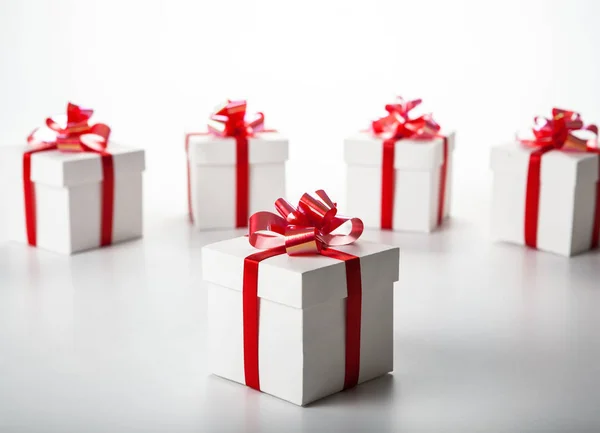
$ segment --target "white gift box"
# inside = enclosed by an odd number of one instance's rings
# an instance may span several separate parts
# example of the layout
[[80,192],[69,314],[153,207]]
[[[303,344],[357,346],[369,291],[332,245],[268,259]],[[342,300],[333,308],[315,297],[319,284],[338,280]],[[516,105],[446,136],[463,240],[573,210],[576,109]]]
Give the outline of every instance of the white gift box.
[[[342,390],[345,376],[345,314],[347,290],[345,262],[320,255],[290,257],[284,254],[260,261],[258,277],[259,317],[259,368],[261,391],[302,406]],[[245,236],[205,246],[202,252],[202,268],[208,291],[209,343],[210,367],[212,373],[236,382],[245,384],[242,297],[244,258],[259,251],[251,246]],[[381,376],[393,370],[393,283],[398,280],[399,264],[399,248],[359,241],[354,244],[335,249],[360,257],[362,292],[359,383]]]
[[[236,228],[236,139],[232,137],[220,137],[208,134],[188,134],[187,140],[191,207],[194,225],[200,229]],[[248,216],[262,209],[270,208],[277,198],[285,196],[285,168],[288,157],[288,140],[276,132],[261,132],[248,138],[249,165],[248,206]]]
[[[444,155],[443,138],[437,138],[430,140],[400,139],[395,144],[394,164],[395,182],[392,226],[393,230],[424,232],[430,232],[438,226],[438,206],[440,194],[441,169]],[[375,136],[369,132],[362,132],[346,139],[344,143],[345,159],[347,166],[347,188],[346,213],[352,215],[360,215],[366,227],[381,228],[383,139]],[[452,163],[452,156],[454,148],[454,132],[446,133],[448,144],[447,164],[443,218],[449,215],[451,195]]]
[[[566,256],[570,256],[590,249],[594,222],[597,184],[599,176],[599,155],[591,153],[568,151],[551,151],[542,155],[541,160],[540,187],[537,235],[537,248],[546,251]],[[491,166],[494,176],[492,215],[492,234],[494,239],[524,245],[526,195],[530,154],[537,148],[523,146],[519,142],[493,147],[491,154]]]
[[[65,152],[52,150],[31,154],[31,179],[35,186],[35,198],[37,247],[59,253],[68,254],[99,247],[101,239],[101,211],[103,171],[100,154],[89,152]],[[114,202],[112,243],[142,237],[142,173],[145,168],[144,150],[126,148],[110,144],[106,150],[113,155],[114,177]],[[5,171],[3,184],[7,191],[7,203],[9,236],[12,240],[27,243],[23,177],[23,147],[8,147],[1,150]]]

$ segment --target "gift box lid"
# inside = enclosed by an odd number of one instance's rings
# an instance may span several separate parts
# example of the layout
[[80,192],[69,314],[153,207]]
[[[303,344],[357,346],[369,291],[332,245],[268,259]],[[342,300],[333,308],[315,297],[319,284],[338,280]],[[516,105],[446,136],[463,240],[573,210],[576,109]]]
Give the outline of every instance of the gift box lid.
[[[320,255],[298,256],[290,257],[286,253],[260,262],[258,280],[258,297],[297,308],[305,308],[335,299],[344,299],[347,295],[345,262]],[[243,284],[244,258],[259,251],[250,245],[247,237],[240,237],[205,246],[202,250],[202,269],[204,280],[226,288],[241,291]],[[360,257],[363,280],[378,281],[389,284],[398,280],[399,266],[399,249],[395,247],[363,241],[359,241],[354,244],[334,248]],[[369,286],[362,289],[369,290]]]
[[[188,151],[188,157],[193,164],[200,165],[234,165],[236,162],[236,140],[232,137],[220,137],[204,133],[191,133],[186,136]],[[249,138],[249,164],[282,163],[288,159],[288,140],[277,132],[261,132]]]
[[[599,181],[599,163],[600,155],[589,152],[584,152],[568,150],[558,150],[545,153],[542,157],[541,172],[541,182],[553,182],[575,186],[579,183],[593,183]],[[528,170],[530,155],[536,148],[528,146],[524,146],[517,142],[499,145],[492,148],[490,162],[492,171],[508,171],[518,178],[525,182]]]
[[[52,150],[31,154],[31,181],[59,187],[67,187],[86,183],[102,181],[103,175],[99,154],[92,152],[64,152],[57,150]],[[113,156],[115,178],[123,173],[145,171],[145,152],[141,149],[134,149],[111,144],[106,148]]]
[[[432,170],[437,168],[443,163],[443,137],[430,140],[403,139],[396,141],[394,160],[395,169],[416,170]],[[359,132],[345,139],[344,144],[344,155],[346,164],[368,166],[381,166],[383,154],[383,139],[375,136],[369,132]],[[453,152],[455,145],[455,133],[450,131],[442,133],[448,138],[449,152]]]

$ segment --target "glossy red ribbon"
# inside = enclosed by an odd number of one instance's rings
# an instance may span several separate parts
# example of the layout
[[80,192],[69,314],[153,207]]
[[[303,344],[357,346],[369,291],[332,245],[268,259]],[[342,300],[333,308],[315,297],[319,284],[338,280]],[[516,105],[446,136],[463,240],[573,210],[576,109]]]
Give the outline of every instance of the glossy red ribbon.
[[[248,137],[252,136],[257,132],[264,130],[264,116],[261,112],[249,114],[245,111],[247,104],[245,100],[234,101],[228,100],[211,115],[207,125],[208,133],[220,137],[233,137],[236,142],[236,228],[247,227],[249,211],[249,148]],[[189,157],[187,166],[188,180],[188,207],[190,219],[193,223],[193,216],[191,200],[191,188]],[[206,133],[192,133],[186,135],[186,154],[189,150],[189,140],[191,136],[206,135]]]
[[45,127],[34,130],[27,139],[28,143],[32,148],[23,154],[23,180],[26,226],[28,243],[33,246],[37,246],[37,234],[35,185],[31,180],[31,154],[52,150],[68,152],[91,152],[98,153],[101,158],[103,175],[101,213],[101,232],[100,245],[105,246],[112,243],[112,236],[114,205],[114,166],[112,156],[106,149],[110,133],[110,129],[107,125],[99,123],[91,125],[89,122],[94,110],[84,108],[68,102],[66,115],[47,118]]
[[377,136],[383,138],[381,205],[381,229],[393,229],[393,217],[395,182],[394,162],[395,158],[395,145],[397,141],[402,139],[429,140],[439,137],[443,139],[443,159],[440,176],[437,225],[442,225],[445,199],[446,180],[447,176],[448,142],[447,137],[439,133],[441,128],[433,118],[431,114],[425,114],[411,119],[410,112],[422,103],[422,99],[408,100],[398,97],[395,103],[385,105],[388,115],[372,122],[372,132]]
[[338,216],[336,206],[322,189],[312,195],[307,193],[302,196],[297,207],[280,198],[274,204],[279,215],[269,212],[259,212],[252,215],[249,222],[249,241],[252,246],[263,250],[246,257],[244,264],[243,287],[244,364],[245,380],[247,386],[260,390],[258,337],[259,333],[259,313],[258,280],[259,263],[265,259],[286,253],[291,256],[319,254],[345,262],[347,287],[345,370],[344,390],[353,387],[358,383],[360,367],[360,338],[362,307],[362,291],[360,258],[329,247],[352,244],[361,236],[364,227],[361,219]]
[[[524,237],[526,246],[537,248],[537,238],[539,214],[539,206],[541,186],[541,171],[542,155],[554,150],[570,150],[588,152],[600,154],[600,150],[597,145],[598,127],[592,124],[588,125],[584,124],[579,113],[563,109],[553,108],[552,113],[552,118],[534,117],[533,137],[529,138],[517,137],[522,144],[537,148],[530,155],[528,166],[524,225]],[[600,236],[600,171],[596,191],[596,200],[594,222],[591,241],[591,249],[598,248]],[[579,137],[582,132],[593,135],[591,139]]]

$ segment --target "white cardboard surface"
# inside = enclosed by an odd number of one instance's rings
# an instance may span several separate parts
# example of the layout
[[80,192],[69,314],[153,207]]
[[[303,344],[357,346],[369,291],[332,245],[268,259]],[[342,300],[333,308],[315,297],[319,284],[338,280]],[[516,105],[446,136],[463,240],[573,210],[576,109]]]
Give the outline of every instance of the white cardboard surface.
[[[194,135],[189,138],[189,151],[191,198],[195,226],[200,229],[235,228],[235,210],[236,196],[235,139],[214,137],[210,135]],[[285,166],[288,155],[288,141],[278,133],[268,132],[249,138],[249,214],[271,208],[276,199],[285,196]]]
[[[440,178],[440,169],[443,159],[443,138],[425,141],[411,140],[400,140],[396,142],[395,155],[395,180],[393,226],[393,230],[424,232],[432,232],[437,226]],[[381,186],[383,147],[382,140],[369,133],[359,133],[344,141],[345,159],[347,166],[347,195],[346,206],[348,214],[359,216],[368,228],[381,228]],[[443,215],[445,219],[449,215],[452,189],[453,152],[455,145],[455,133],[446,132],[449,148],[444,208]]]
[[[343,389],[345,358],[345,310],[346,280],[344,263],[324,256],[292,257],[281,255],[262,261],[259,266],[258,286],[260,301],[259,362],[261,390],[302,406]],[[209,349],[211,372],[217,375],[244,384],[243,355],[242,278],[244,257],[258,250],[251,247],[244,236],[204,247],[202,253],[203,274],[207,283],[209,300]],[[399,248],[358,241],[355,245],[338,248],[361,257],[362,289],[361,352],[359,383],[369,380],[393,370],[393,283],[398,280],[399,262]]]
[[[102,169],[99,155],[89,152],[66,153],[55,150],[33,154],[31,159],[32,179],[35,184],[37,235],[37,247],[64,254],[69,254],[97,247],[100,243],[101,193]],[[113,226],[113,244],[142,236],[142,172],[145,167],[144,151],[117,146],[111,143],[108,149],[113,155],[115,178],[115,188]],[[7,170],[2,177],[7,181],[2,184],[8,189],[8,213],[9,235],[12,240],[27,243],[25,220],[22,172],[22,154],[25,146],[2,148],[1,153],[8,161],[4,164]]]
[[[553,151],[543,155],[540,174],[541,182],[537,239],[538,249],[566,256],[570,256],[589,250],[592,237],[593,223],[596,199],[596,183],[598,179],[598,155],[582,152]],[[493,147],[491,154],[491,166],[494,172],[494,179],[492,211],[492,234],[494,239],[524,245],[524,224],[526,191],[529,156],[534,149],[514,143]]]

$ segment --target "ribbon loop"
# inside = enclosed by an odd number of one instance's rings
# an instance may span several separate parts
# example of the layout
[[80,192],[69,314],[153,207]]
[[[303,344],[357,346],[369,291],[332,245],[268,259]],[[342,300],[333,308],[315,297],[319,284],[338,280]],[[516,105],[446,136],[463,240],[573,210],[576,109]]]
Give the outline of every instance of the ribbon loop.
[[[302,196],[296,208],[283,198],[278,199],[275,203],[275,208],[280,215],[264,211],[253,214],[249,220],[249,241],[252,246],[261,249],[274,248],[284,246],[288,255],[317,254],[322,250],[330,246],[339,246],[351,244],[361,236],[364,229],[363,222],[358,218],[350,218],[337,215],[337,206],[323,190],[317,190],[314,195],[306,193]],[[331,233],[346,225],[345,233]]]

